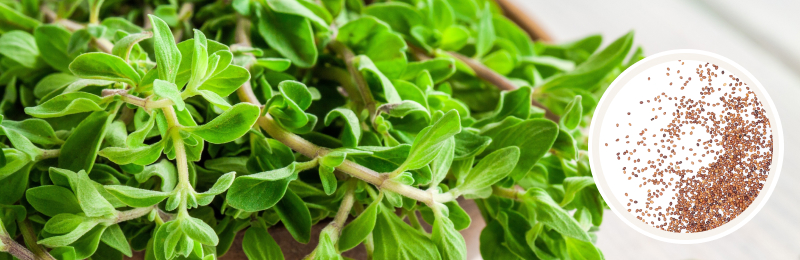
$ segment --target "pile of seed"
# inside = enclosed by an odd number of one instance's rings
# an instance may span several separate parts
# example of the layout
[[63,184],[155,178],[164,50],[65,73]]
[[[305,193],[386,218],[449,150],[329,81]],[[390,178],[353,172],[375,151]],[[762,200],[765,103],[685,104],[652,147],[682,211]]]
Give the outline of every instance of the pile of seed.
[[[636,215],[639,220],[662,230],[679,233],[693,233],[714,229],[732,220],[744,211],[755,200],[767,179],[772,161],[772,133],[765,109],[749,86],[735,76],[712,64],[696,62],[690,67],[680,60],[666,69],[666,77],[676,81],[663,86],[655,86],[666,90],[650,99],[634,101],[643,108],[632,111],[636,113],[648,113],[647,118],[665,122],[660,129],[640,129],[632,138],[630,134],[616,138],[615,142],[625,141],[625,146],[635,146],[616,153],[617,160],[627,160],[626,166],[621,169],[628,180],[638,183],[639,191],[630,196],[626,193],[628,211]],[[697,163],[702,167],[686,167]],[[637,156],[638,152],[645,152],[642,156]]]

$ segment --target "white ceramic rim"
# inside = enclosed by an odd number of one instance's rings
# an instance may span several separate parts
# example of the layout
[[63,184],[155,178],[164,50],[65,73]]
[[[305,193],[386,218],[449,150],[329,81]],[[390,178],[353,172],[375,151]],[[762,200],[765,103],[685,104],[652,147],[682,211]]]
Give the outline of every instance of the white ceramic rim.
[[[660,241],[679,244],[694,244],[707,242],[721,238],[739,229],[752,219],[765,204],[773,192],[776,185],[782,165],[784,152],[783,133],[780,120],[774,103],[760,82],[751,74],[738,64],[720,55],[705,51],[688,49],[678,49],[659,53],[648,57],[636,63],[627,69],[616,78],[602,96],[595,110],[590,129],[588,150],[591,168],[597,188],[613,212],[629,226],[640,233]],[[770,122],[773,136],[773,158],[769,174],[762,190],[750,206],[736,218],[721,226],[711,230],[695,233],[674,233],[655,228],[640,221],[631,214],[619,211],[624,209],[623,205],[616,199],[612,193],[605,191],[610,189],[603,175],[600,159],[599,152],[595,147],[600,147],[599,129],[604,119],[603,115],[608,109],[612,100],[631,79],[653,66],[676,60],[695,60],[709,62],[723,67],[736,75],[749,86],[751,86],[756,95],[763,104]]]

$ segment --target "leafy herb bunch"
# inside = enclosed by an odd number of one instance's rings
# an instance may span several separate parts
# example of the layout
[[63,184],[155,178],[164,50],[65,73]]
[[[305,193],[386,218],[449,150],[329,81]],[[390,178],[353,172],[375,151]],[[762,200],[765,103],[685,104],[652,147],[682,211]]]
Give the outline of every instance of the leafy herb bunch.
[[466,243],[458,231],[469,227],[471,219],[455,200],[461,197],[475,200],[487,225],[481,233],[481,253],[491,259],[602,259],[593,234],[602,221],[604,203],[593,185],[583,132],[600,94],[623,69],[642,57],[640,49],[624,62],[633,44],[630,32],[599,51],[600,35],[561,45],[533,42],[518,26],[503,16],[496,3],[485,0],[414,0],[366,3],[359,0],[109,1],[4,1],[0,2],[0,85],[6,89],[0,103],[2,143],[0,162],[0,252],[0,259],[119,259],[145,249],[145,259],[215,259],[228,251],[237,232],[245,230],[242,248],[250,259],[281,259],[284,253],[267,231],[273,225],[283,225],[298,242],[309,243],[312,225],[332,219],[322,231],[310,259],[343,259],[343,253],[363,243],[369,256],[378,259],[466,259]]

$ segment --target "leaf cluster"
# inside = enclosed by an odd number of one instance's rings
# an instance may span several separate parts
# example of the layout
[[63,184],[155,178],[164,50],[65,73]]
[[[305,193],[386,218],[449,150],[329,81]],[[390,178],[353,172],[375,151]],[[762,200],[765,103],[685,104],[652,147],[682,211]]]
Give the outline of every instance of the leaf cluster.
[[[143,250],[146,259],[216,259],[229,251],[237,233],[244,231],[242,247],[249,259],[281,259],[285,253],[268,231],[281,225],[300,243],[310,242],[312,225],[328,223],[309,259],[340,259],[361,243],[375,259],[466,259],[466,242],[459,232],[473,221],[454,199],[461,197],[475,201],[487,225],[480,234],[480,254],[493,259],[602,259],[594,233],[602,221],[605,204],[594,186],[588,163],[585,129],[600,96],[611,81],[628,66],[642,57],[641,48],[631,55],[633,33],[626,34],[600,49],[602,38],[596,35],[565,44],[534,42],[490,0],[419,0],[385,1],[337,0],[129,1],[24,1],[0,4],[0,152],[0,260],[11,257],[10,253],[28,250],[39,259],[121,259]],[[514,84],[511,90],[500,91],[493,80],[479,77],[489,71]],[[547,112],[560,116],[558,120],[546,117]],[[22,236],[26,246],[13,242]]]

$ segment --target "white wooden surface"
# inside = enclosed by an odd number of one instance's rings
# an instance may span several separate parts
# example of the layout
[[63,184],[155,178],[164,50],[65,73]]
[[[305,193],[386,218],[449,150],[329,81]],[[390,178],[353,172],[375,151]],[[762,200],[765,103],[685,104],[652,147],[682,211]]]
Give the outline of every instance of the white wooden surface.
[[642,235],[630,228],[611,212],[607,213],[600,231],[598,244],[607,259],[800,259],[800,179],[796,169],[800,168],[800,137],[795,129],[800,129],[800,119],[795,114],[800,113],[800,18],[800,1],[775,1],[714,0],[692,1],[669,0],[655,1],[619,0],[603,1],[580,0],[514,0],[516,4],[543,26],[557,42],[575,40],[590,34],[601,33],[607,43],[630,30],[636,30],[636,45],[644,47],[645,53],[650,54],[668,50],[686,48],[704,50],[720,54],[737,62],[753,74],[764,86],[775,102],[779,112],[785,136],[785,157],[779,182],[774,193],[763,209],[746,225],[734,233],[716,241],[694,245],[680,245],[661,242]]

